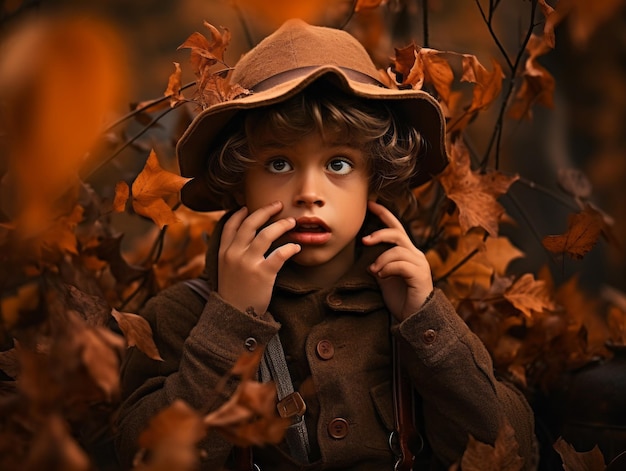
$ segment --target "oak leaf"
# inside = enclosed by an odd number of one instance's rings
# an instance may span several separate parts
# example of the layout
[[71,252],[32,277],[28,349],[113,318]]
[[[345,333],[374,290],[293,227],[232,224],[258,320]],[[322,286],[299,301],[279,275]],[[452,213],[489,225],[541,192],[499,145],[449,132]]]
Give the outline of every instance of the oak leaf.
[[568,221],[568,230],[563,234],[546,236],[542,241],[543,246],[551,252],[556,253],[566,254],[575,259],[580,259],[594,247],[602,233],[606,230],[606,224],[601,214],[590,206],[588,204],[583,211],[569,216]]
[[507,237],[489,237],[485,242],[485,251],[477,255],[477,260],[481,260],[484,258],[485,264],[493,267],[496,274],[501,275],[505,274],[508,266],[513,260],[524,257],[526,255],[512,244]]
[[132,184],[132,205],[134,210],[138,213],[151,219],[161,228],[166,225],[174,223],[178,221],[172,210],[165,200],[165,198],[176,194],[190,178],[186,178],[165,170],[160,167],[155,151],[152,151],[144,167]]
[[[134,460],[135,470],[162,470],[169,469],[183,471],[190,471],[196,469],[199,459],[198,451],[196,444],[207,434],[200,415],[181,399],[176,399],[171,405],[161,411],[151,419],[147,427],[138,438],[140,450]],[[141,462],[147,450],[150,456],[148,465]]]
[[112,204],[112,210],[115,212],[124,212],[126,208],[126,204],[130,196],[130,188],[128,184],[123,181],[119,181],[115,186],[113,203]]
[[209,32],[211,39],[207,39],[204,35],[198,32],[192,33],[177,49],[190,49],[190,60],[194,73],[202,79],[205,75],[210,67],[219,62],[224,63],[224,53],[230,42],[231,38],[230,32],[227,28],[223,28],[223,34],[214,26],[206,21],[202,22]]
[[[523,469],[524,461],[519,455],[519,446],[515,438],[515,430],[506,422],[500,429],[493,446],[479,441],[470,435],[468,443],[460,462],[460,468],[464,471],[519,471]],[[455,471],[459,469],[458,464],[451,466],[450,471]]]
[[411,44],[403,48],[396,48],[394,62],[392,69],[398,75],[397,79],[401,81],[400,85],[405,86],[409,85],[415,89],[422,89],[425,84],[431,84],[435,89],[439,95],[443,103],[447,104],[450,98],[451,90],[451,86],[454,79],[454,75],[451,66],[443,56],[443,52],[429,48],[418,48],[415,44]]
[[533,274],[527,273],[521,276],[510,288],[505,291],[504,297],[525,315],[529,319],[533,319],[533,312],[541,312],[547,309],[554,309],[555,305],[547,289],[544,281],[540,280],[535,280]]
[[164,96],[169,97],[169,101],[171,108],[175,107],[178,103],[186,101],[181,92],[182,82],[181,84],[182,71],[179,63],[174,62],[175,70],[169,77],[168,81],[168,85],[164,93]]
[[284,419],[278,416],[276,406],[276,386],[272,383],[259,383],[253,380],[257,373],[260,361],[263,355],[263,349],[258,349],[253,352],[246,352],[240,356],[230,372],[215,388],[219,391],[230,377],[237,376],[240,381],[235,391],[228,400],[220,407],[204,417],[205,425],[218,431],[231,442],[239,446],[260,445],[266,443],[277,443],[282,440],[287,426],[291,423],[290,419]]
[[478,285],[487,289],[491,282],[491,277],[494,269],[486,264],[484,259],[479,259],[478,255],[485,249],[481,234],[475,233],[470,233],[458,240],[456,247],[447,249],[443,256],[437,250],[431,250],[426,253],[426,257],[430,265],[436,283],[444,278],[455,290],[457,295],[461,297],[467,296],[474,285]]
[[126,339],[127,347],[135,346],[150,358],[159,361],[163,360],[154,341],[151,327],[147,320],[140,316],[132,313],[121,312],[113,308],[111,314],[116,320]]
[[292,423],[290,419],[279,417],[276,410],[276,386],[272,383],[260,383],[249,380],[243,380],[228,401],[215,411],[205,416],[204,423],[207,427],[215,429],[223,435],[231,442],[238,446],[262,445],[268,443],[278,444],[284,436],[285,430]]
[[501,66],[496,60],[492,59],[493,70],[490,72],[480,63],[475,55],[464,54],[462,58],[463,74],[460,81],[466,81],[474,84],[472,102],[468,111],[482,110],[489,106],[497,97],[501,91],[504,75]]
[[577,452],[573,446],[567,442],[560,436],[559,439],[553,444],[553,448],[559,453],[563,462],[563,469],[566,471],[605,471],[606,465],[603,456],[597,445],[590,451],[586,452]]
[[457,206],[459,210],[459,222],[463,233],[467,233],[472,227],[481,227],[494,237],[498,235],[498,225],[500,218],[505,214],[504,208],[495,200],[501,195],[507,192],[511,184],[517,180],[518,176],[509,177],[497,171],[481,174],[471,170],[469,153],[462,141],[458,140],[452,146],[450,156],[450,163],[440,175],[439,179],[447,195]]
[[526,61],[521,84],[508,111],[508,116],[515,119],[532,118],[532,111],[531,109],[534,104],[540,104],[551,109],[554,105],[553,100],[555,85],[554,77],[542,66],[537,61],[538,57],[545,54],[551,49],[544,36],[539,36],[532,34],[526,48],[529,55]]

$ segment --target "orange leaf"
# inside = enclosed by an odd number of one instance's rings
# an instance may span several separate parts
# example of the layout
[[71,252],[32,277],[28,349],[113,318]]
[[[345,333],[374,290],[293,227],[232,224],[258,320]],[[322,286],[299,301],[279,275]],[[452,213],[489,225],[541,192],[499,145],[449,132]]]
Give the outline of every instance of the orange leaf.
[[116,309],[112,309],[111,314],[116,320],[126,339],[127,347],[135,346],[150,358],[159,361],[164,361],[160,355],[157,347],[154,342],[152,330],[147,320],[140,316],[135,314],[117,311]]
[[154,416],[147,427],[139,437],[139,445],[142,450],[138,456],[141,460],[142,452],[149,450],[150,469],[175,469],[181,471],[191,471],[197,469],[199,458],[198,450],[196,444],[207,434],[200,415],[182,400],[176,399],[171,405]]
[[480,442],[470,435],[466,449],[461,459],[461,469],[464,471],[519,471],[523,469],[524,461],[518,454],[519,446],[515,438],[515,431],[507,422],[498,432],[494,446]]
[[290,419],[284,419],[278,416],[276,409],[276,389],[274,383],[261,383],[245,380],[240,383],[235,392],[228,401],[215,411],[207,415],[204,419],[204,424],[208,427],[216,429],[235,445],[241,446],[260,445],[268,443],[277,443],[281,441],[287,426],[291,423]]
[[532,115],[531,107],[536,103],[541,104],[549,108],[553,108],[553,98],[555,85],[555,81],[552,75],[542,66],[538,63],[536,59],[550,50],[550,46],[546,41],[545,37],[541,37],[532,35],[527,45],[526,49],[529,55],[526,61],[522,84],[518,90],[510,107],[508,112],[508,116],[517,119],[525,118],[530,119]]
[[570,215],[568,219],[568,229],[563,235],[551,235],[544,238],[542,242],[543,246],[548,250],[554,253],[565,253],[575,259],[580,259],[593,248],[606,226],[606,224],[601,214],[590,206],[588,204],[582,212]]
[[470,107],[470,111],[486,109],[500,93],[504,76],[502,69],[498,62],[492,59],[493,70],[490,74],[485,67],[480,63],[475,55],[464,54],[462,59],[463,69],[463,73],[461,81],[466,81],[475,84],[473,91],[473,98]]
[[518,176],[508,177],[498,172],[492,172],[485,174],[480,174],[471,170],[469,152],[460,140],[452,145],[450,156],[450,164],[439,177],[441,183],[448,197],[455,202],[459,209],[459,222],[463,233],[467,233],[472,227],[482,227],[492,236],[498,236],[498,221],[504,213],[504,208],[495,200],[501,195],[507,192],[511,184],[517,180]]
[[116,184],[115,189],[115,194],[112,207],[114,212],[122,212],[125,210],[126,204],[130,195],[130,189],[127,183],[123,181],[121,181]]
[[607,468],[602,454],[597,445],[590,451],[586,452],[577,452],[572,445],[567,442],[561,437],[553,444],[554,449],[559,453],[563,462],[563,469],[566,471],[603,471]]
[[454,77],[451,67],[446,59],[441,56],[441,52],[430,48],[421,48],[417,51],[414,50],[415,60],[411,68],[409,73],[403,81],[403,84],[409,84],[414,88],[421,89],[424,83],[428,83],[432,84],[444,103],[448,102],[450,97],[451,87]]
[[138,213],[151,219],[161,228],[166,225],[174,223],[178,220],[164,198],[176,194],[190,178],[185,178],[170,172],[163,170],[160,166],[155,152],[152,151],[143,169],[132,184],[132,202],[134,210]]
[[533,274],[527,273],[519,278],[510,288],[505,291],[504,297],[518,309],[528,318],[533,318],[533,312],[541,312],[547,309],[554,309],[555,306],[549,295],[545,282],[540,280],[535,280]]
[[168,80],[168,84],[167,88],[164,93],[164,96],[169,97],[170,106],[173,107],[179,103],[184,101],[185,99],[181,92],[182,82],[181,84],[182,71],[178,62],[174,62],[175,67],[175,71],[171,74]]
[[202,22],[209,31],[212,39],[208,40],[205,36],[198,32],[192,33],[178,49],[182,49],[187,48],[191,50],[191,55],[190,59],[195,74],[201,77],[205,74],[207,69],[218,62],[224,62],[224,53],[230,42],[231,36],[229,30],[225,28],[223,34],[215,27],[206,21]]
[[526,255],[512,244],[507,237],[490,237],[486,240],[484,253],[479,254],[478,257],[481,261],[484,257],[485,264],[493,267],[496,274],[500,275],[504,275],[510,262],[518,258],[524,257]]

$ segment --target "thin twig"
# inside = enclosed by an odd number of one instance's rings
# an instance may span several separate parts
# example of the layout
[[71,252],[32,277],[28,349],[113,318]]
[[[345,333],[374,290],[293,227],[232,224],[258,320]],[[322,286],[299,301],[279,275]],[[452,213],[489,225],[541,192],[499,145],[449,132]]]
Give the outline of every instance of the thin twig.
[[[117,126],[122,123],[151,107],[171,98],[174,95],[165,95],[165,96],[154,99],[148,102],[142,106],[137,108],[116,120],[108,125],[102,132],[105,133],[110,131]],[[181,87],[179,91],[182,91],[193,86],[198,82],[194,81],[187,84]]]
[[[535,26],[534,21],[537,3],[537,0],[532,0],[531,7],[530,24],[525,37],[519,50],[514,63],[509,63],[511,71],[508,89],[502,100],[502,102],[496,123],[486,151],[480,164],[481,169],[485,169],[494,144],[496,144],[495,168],[499,169],[500,153],[501,143],[505,112],[511,96],[515,87],[515,81],[518,69],[527,45],[530,39]],[[498,45],[499,42],[490,28],[495,41]],[[476,0],[481,10],[480,3]]]
[[120,154],[124,150],[128,147],[134,142],[138,139],[163,117],[177,107],[177,106],[167,109],[158,115],[149,123],[137,133],[132,137],[126,141],[123,145],[110,155],[106,158],[101,161],[98,165],[88,172],[89,173],[81,178],[85,181],[87,180],[101,169],[108,163]]
[[507,196],[516,208],[530,229],[535,239],[548,255],[548,257],[552,263],[556,266],[558,266],[553,254],[546,249],[545,248],[542,243],[543,238],[533,223],[530,216],[514,195],[509,192],[503,196]]
[[487,26],[490,33],[496,45],[503,55],[506,62],[510,69],[513,69],[513,64],[510,59],[505,49],[501,43],[494,30],[492,24],[492,16],[495,9],[490,4],[489,16],[488,18],[479,0],[475,0],[484,21]]

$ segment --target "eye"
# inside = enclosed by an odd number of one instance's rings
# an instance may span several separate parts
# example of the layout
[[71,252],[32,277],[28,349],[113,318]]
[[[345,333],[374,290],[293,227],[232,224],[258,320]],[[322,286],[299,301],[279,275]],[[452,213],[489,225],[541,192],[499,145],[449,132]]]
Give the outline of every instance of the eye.
[[337,158],[330,161],[327,165],[327,169],[331,172],[335,174],[341,175],[345,175],[351,172],[353,168],[353,166],[351,162],[345,159],[341,158]]
[[266,168],[272,173],[283,173],[288,172],[293,169],[290,163],[284,159],[274,159],[266,163]]

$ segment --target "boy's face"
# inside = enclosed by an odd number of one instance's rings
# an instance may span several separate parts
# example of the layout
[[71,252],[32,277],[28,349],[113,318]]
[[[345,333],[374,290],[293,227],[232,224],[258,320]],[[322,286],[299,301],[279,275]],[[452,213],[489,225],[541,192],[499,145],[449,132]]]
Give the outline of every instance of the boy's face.
[[246,171],[243,199],[250,213],[274,201],[281,201],[284,209],[272,221],[287,217],[294,217],[297,222],[296,228],[279,239],[278,245],[290,242],[298,243],[303,249],[291,259],[300,266],[318,266],[330,264],[337,270],[347,270],[354,258],[355,239],[364,221],[369,193],[369,174],[367,158],[361,150],[323,138],[319,133],[315,132],[301,138],[293,144],[285,145],[271,140],[270,135],[263,136],[255,146],[252,155],[256,162]]

